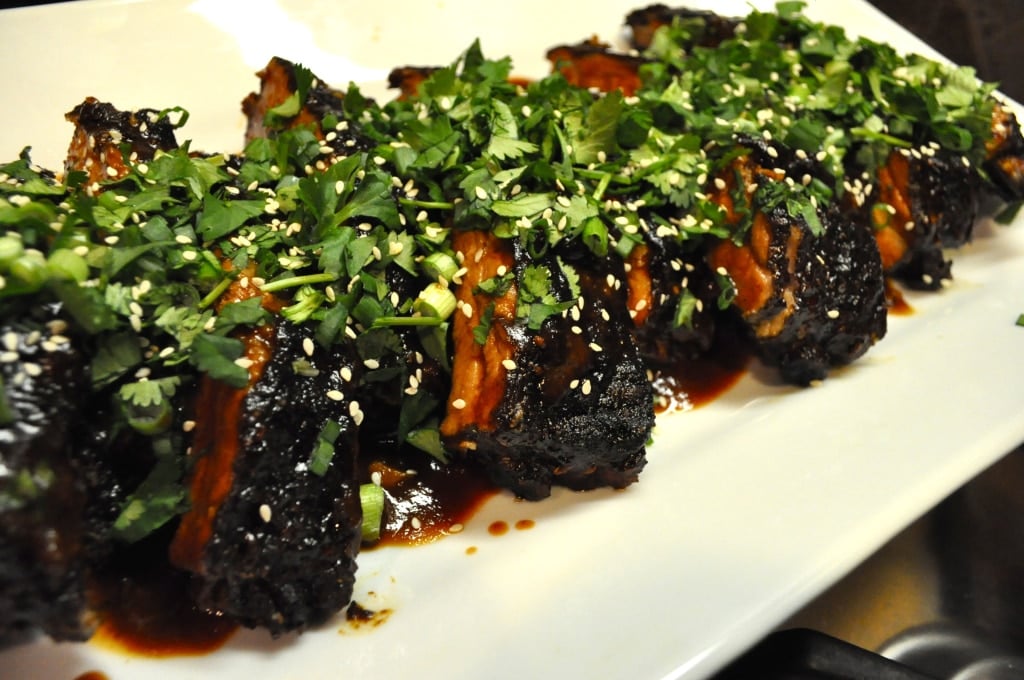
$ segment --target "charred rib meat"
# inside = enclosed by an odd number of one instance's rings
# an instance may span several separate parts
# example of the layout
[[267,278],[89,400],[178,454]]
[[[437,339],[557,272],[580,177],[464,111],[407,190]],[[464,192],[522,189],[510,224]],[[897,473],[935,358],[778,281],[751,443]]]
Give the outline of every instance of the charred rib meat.
[[[75,127],[65,164],[65,171],[83,171],[87,173],[89,183],[95,183],[122,176],[128,172],[128,164],[152,159],[157,150],[178,148],[173,126],[166,116],[153,109],[142,109],[135,111],[123,111],[106,102],[101,102],[92,97],[88,97],[65,116]],[[128,156],[123,152],[127,144]]]
[[[581,490],[601,486],[623,487],[635,481],[645,462],[644,445],[653,422],[652,393],[639,353],[629,331],[620,276],[589,261],[566,260],[572,274],[552,259],[531,270],[545,281],[523,291],[509,281],[500,290],[484,287],[532,264],[514,245],[483,232],[468,231],[455,235],[454,246],[473,265],[456,292],[462,313],[455,316],[453,333],[455,344],[448,417],[441,424],[441,435],[450,448],[483,467],[498,484],[528,499],[547,497],[553,484]],[[566,301],[565,313],[552,315],[534,327],[516,319],[519,304],[552,304],[555,300]]]
[[57,640],[85,640],[96,624],[87,599],[87,548],[89,528],[84,516],[89,492],[77,463],[77,439],[83,434],[84,404],[80,397],[88,388],[87,370],[83,356],[61,333],[54,333],[44,325],[25,321],[17,324],[5,323],[0,332],[5,348],[13,360],[0,362],[3,420],[0,429],[0,645],[40,630]]
[[712,267],[727,273],[736,287],[735,305],[750,328],[765,362],[777,366],[785,380],[802,385],[825,377],[830,368],[852,362],[886,333],[885,287],[879,253],[870,233],[834,208],[820,213],[821,225],[816,232],[805,218],[792,216],[780,205],[756,205],[754,193],[766,183],[783,183],[782,171],[800,176],[814,171],[810,160],[801,160],[758,139],[750,142],[751,155],[738,157],[711,199],[724,206],[729,219],[739,221],[749,217],[749,230],[740,245],[729,238],[712,247],[707,257]]
[[[358,402],[352,400],[350,384],[341,375],[359,368],[342,345],[306,352],[312,334],[285,323],[255,330],[247,342],[254,375],[248,388],[233,389],[206,379],[199,391],[193,452],[196,459],[190,482],[191,509],[183,517],[171,547],[172,563],[197,574],[197,604],[251,627],[261,626],[276,634],[320,624],[350,601],[355,571],[355,557],[359,547],[361,514],[356,476]],[[333,448],[334,454],[325,461],[316,456],[321,440]]]

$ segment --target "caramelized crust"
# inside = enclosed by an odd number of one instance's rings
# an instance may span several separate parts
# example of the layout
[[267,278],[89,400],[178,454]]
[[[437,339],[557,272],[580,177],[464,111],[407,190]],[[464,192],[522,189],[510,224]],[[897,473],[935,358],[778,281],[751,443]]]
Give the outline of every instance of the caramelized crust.
[[151,160],[157,151],[177,148],[173,126],[155,110],[121,111],[92,97],[88,97],[64,117],[75,126],[65,163],[65,172],[82,171],[87,173],[89,185],[123,177],[129,170],[127,163]]
[[1024,138],[1017,118],[1008,107],[997,102],[993,109],[992,130],[994,135],[987,145],[988,156],[985,163],[985,168],[991,179],[996,192],[1004,201],[1015,201],[1024,199]]
[[737,23],[736,19],[722,16],[713,12],[683,8],[671,8],[666,5],[658,3],[634,10],[627,15],[626,23],[630,30],[630,40],[633,47],[641,51],[650,47],[657,29],[676,21],[695,20],[694,24],[700,28],[695,40],[695,45],[714,46],[726,39],[733,37]]
[[[242,110],[248,121],[245,138],[246,143],[269,135],[275,126],[268,124],[267,115],[268,111],[286,102],[297,90],[296,65],[288,60],[274,56],[257,74],[260,80],[260,92],[252,92],[243,99]],[[326,86],[315,74],[305,100],[297,113],[289,118],[284,126],[288,128],[304,126],[311,128],[320,139],[324,137],[319,125],[326,114],[332,113],[341,114],[343,105],[343,93]]]
[[[747,326],[763,361],[778,368],[785,381],[802,385],[825,377],[830,368],[853,361],[884,335],[886,328],[885,284],[877,245],[870,231],[850,216],[841,214],[836,205],[818,209],[823,231],[814,234],[803,219],[790,216],[784,205],[766,209],[756,205],[755,185],[781,181],[780,170],[797,176],[816,171],[809,159],[798,160],[783,147],[768,147],[764,140],[747,140],[750,153],[735,160],[710,198],[726,209],[726,220],[735,224],[741,215],[752,212],[752,222],[741,244],[726,239],[713,246],[707,258],[711,267],[729,275],[737,292],[733,305]],[[736,188],[734,176],[745,184]]]
[[388,80],[388,87],[399,90],[399,98],[407,98],[417,95],[421,84],[425,80],[438,70],[437,67],[411,66],[396,67],[389,73]]
[[608,45],[593,37],[588,40],[574,45],[565,45],[554,47],[547,52],[547,57],[555,71],[560,72],[570,84],[581,87],[592,88],[605,92],[620,90],[627,96],[633,95],[641,84],[637,69],[645,60],[636,56],[613,52]]
[[908,286],[925,289],[934,289],[951,276],[951,263],[943,257],[943,249],[959,247],[969,241],[978,212],[980,188],[975,172],[963,163],[960,156],[943,151],[927,148],[911,152],[901,149],[890,154],[885,165],[877,171],[877,194],[872,202],[855,196],[855,201],[863,203],[880,252],[884,271]]

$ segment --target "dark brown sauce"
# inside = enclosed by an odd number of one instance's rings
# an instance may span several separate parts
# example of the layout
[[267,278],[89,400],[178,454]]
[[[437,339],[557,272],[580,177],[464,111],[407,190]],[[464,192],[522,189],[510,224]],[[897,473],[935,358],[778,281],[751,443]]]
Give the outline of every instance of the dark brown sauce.
[[[168,565],[167,556],[168,536],[149,538],[149,546],[134,546],[113,562],[118,565],[97,587],[104,619],[92,642],[123,653],[149,657],[192,656],[210,653],[225,644],[237,627],[235,623],[196,609],[188,592],[189,575]],[[380,540],[363,550],[384,546],[413,546],[432,542],[459,532],[479,508],[499,491],[489,480],[465,465],[454,463],[444,464],[417,450],[388,451],[369,465],[364,482],[376,477],[386,492],[387,501]],[[689,410],[710,402],[734,384],[744,372],[749,355],[731,347],[698,360],[685,360],[658,372],[654,387],[666,404],[658,410]],[[345,612],[349,627],[380,626],[390,617],[391,609],[371,611],[354,602]],[[505,536],[512,528],[521,531],[535,527],[534,519],[520,519],[514,522],[494,521],[486,528],[491,536]],[[108,680],[101,674],[83,674],[75,680]],[[477,545],[465,548],[465,555],[477,554]]]
[[221,647],[238,628],[237,624],[194,607],[188,588],[189,578],[187,574],[170,566],[166,559],[166,541],[151,541],[151,545],[130,547],[116,562],[117,566],[104,576],[95,589],[103,619],[92,640],[94,644],[123,653],[147,657],[193,656],[207,654]]
[[750,360],[750,353],[734,341],[726,343],[729,347],[717,348],[724,343],[717,343],[708,354],[695,358],[682,358],[668,366],[660,366],[654,372],[653,386],[656,398],[655,403],[657,412],[688,411],[711,402],[732,387],[745,373]]
[[357,629],[365,627],[377,627],[383,624],[390,616],[393,610],[386,608],[379,610],[369,610],[353,600],[346,610],[345,616],[346,620],[351,628]]
[[388,500],[383,520],[380,540],[373,547],[385,545],[416,545],[433,542],[447,535],[460,532],[465,523],[486,501],[497,493],[496,487],[480,474],[461,464],[456,463],[442,464],[422,452],[412,451],[391,454],[369,465],[369,474],[377,473]]
[[494,536],[500,536],[506,534],[509,530],[509,526],[507,522],[499,520],[491,523],[488,527],[488,533]]
[[108,676],[101,672],[95,671],[90,671],[81,674],[75,677],[74,680],[109,680]]
[[904,316],[912,315],[914,311],[912,307],[906,300],[901,290],[891,281],[887,279],[885,287],[885,291],[887,308],[889,314]]

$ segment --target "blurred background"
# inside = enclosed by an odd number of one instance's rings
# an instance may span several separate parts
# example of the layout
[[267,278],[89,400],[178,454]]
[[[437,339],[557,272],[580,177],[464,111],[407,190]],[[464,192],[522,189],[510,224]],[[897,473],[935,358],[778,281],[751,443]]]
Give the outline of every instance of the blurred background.
[[1024,0],[988,0],[981,2],[974,0],[869,0],[872,4],[932,46],[955,63],[974,66],[983,80],[1001,82],[1001,90],[1018,102],[1024,101]]
[[[983,80],[1001,82],[1001,90],[1018,102],[1024,102],[1024,40],[1021,35],[1024,28],[1024,0],[866,0],[932,46],[955,63],[974,66]],[[659,2],[674,6],[687,6],[687,0],[637,0],[637,6]],[[18,6],[48,4],[53,0],[14,0],[5,6]]]

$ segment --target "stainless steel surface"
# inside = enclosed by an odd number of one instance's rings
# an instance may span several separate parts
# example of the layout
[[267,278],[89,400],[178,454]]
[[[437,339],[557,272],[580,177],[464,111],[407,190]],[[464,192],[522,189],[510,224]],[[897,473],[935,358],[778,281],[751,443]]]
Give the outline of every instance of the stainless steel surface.
[[974,479],[894,538],[859,567],[785,623],[781,628],[804,627],[814,629],[879,653],[935,677],[959,680],[1024,678],[1024,450],[1023,446]]

